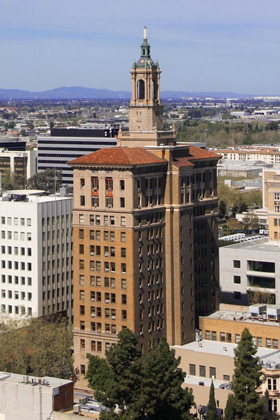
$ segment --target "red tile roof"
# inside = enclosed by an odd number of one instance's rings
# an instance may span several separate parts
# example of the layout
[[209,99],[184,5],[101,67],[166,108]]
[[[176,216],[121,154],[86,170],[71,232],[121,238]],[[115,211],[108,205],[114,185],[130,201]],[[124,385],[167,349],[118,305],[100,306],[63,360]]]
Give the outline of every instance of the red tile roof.
[[72,166],[87,165],[126,165],[130,166],[139,165],[144,165],[162,163],[167,163],[167,161],[156,156],[143,148],[139,147],[132,148],[122,147],[114,147],[112,148],[104,148],[92,153],[73,160],[67,163]]
[[190,157],[198,159],[215,158],[219,159],[221,156],[213,152],[205,150],[195,146],[190,146],[189,150],[190,156]]
[[190,167],[194,166],[194,162],[193,164],[192,162],[198,159],[219,159],[222,157],[221,156],[217,154],[195,146],[190,146],[189,149],[189,156],[185,157],[181,157],[175,158],[173,162],[174,166],[179,167],[177,168],[189,166]]

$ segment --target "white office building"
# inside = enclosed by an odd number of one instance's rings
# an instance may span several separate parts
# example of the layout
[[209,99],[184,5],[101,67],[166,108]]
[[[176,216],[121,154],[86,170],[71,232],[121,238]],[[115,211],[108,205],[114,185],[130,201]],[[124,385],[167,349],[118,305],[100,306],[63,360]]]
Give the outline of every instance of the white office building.
[[17,317],[29,315],[37,316],[66,311],[68,316],[72,317],[72,229],[71,225],[72,209],[72,197],[65,195],[65,191],[61,191],[61,194],[47,196],[44,191],[21,190],[17,191],[9,191],[0,198],[0,265],[1,269],[0,282],[0,313],[12,317]]
[[262,293],[265,299],[268,299],[268,303],[280,304],[280,246],[279,242],[274,242],[265,238],[231,245],[220,248],[220,302],[241,305],[248,305],[250,302],[249,295],[253,293],[259,297]]

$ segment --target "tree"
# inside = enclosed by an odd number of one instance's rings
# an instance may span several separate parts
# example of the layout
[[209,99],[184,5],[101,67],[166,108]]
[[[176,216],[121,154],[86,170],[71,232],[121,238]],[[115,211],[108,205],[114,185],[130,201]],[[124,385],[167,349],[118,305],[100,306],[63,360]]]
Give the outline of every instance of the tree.
[[209,399],[209,400],[207,408],[207,420],[218,420],[217,409],[215,397],[215,391],[214,387],[213,380],[212,380],[210,388]]
[[256,389],[261,383],[261,365],[258,358],[255,355],[257,351],[256,347],[253,345],[252,336],[247,328],[245,328],[242,333],[241,339],[235,351],[234,363],[235,367],[232,384],[234,395],[234,405],[235,415],[234,420],[244,419],[245,420],[263,420],[263,399],[259,397],[258,392],[257,394]]
[[153,420],[159,419],[166,420],[173,418],[177,420],[183,420],[192,418],[188,412],[194,403],[192,393],[185,389],[181,388],[185,375],[178,368],[181,359],[175,359],[174,352],[169,347],[165,339],[160,344],[143,356],[138,349],[138,339],[128,328],[118,334],[119,342],[116,346],[110,348],[106,353],[106,360],[88,354],[89,365],[86,377],[89,382],[89,386],[93,389],[96,398],[109,408],[109,412],[102,412],[100,419],[125,419],[142,420],[146,419]]
[[18,321],[14,320],[7,320],[1,324],[0,333],[0,370],[26,375],[45,376],[67,378],[73,373],[73,364],[72,355],[70,350],[72,345],[72,332],[66,320],[56,317],[50,318],[32,318]]
[[234,400],[234,395],[230,393],[228,396],[226,405],[225,410],[225,415],[224,420],[234,420],[235,418]]
[[38,173],[34,175],[28,180],[27,185],[28,189],[41,190],[42,190],[53,193],[59,189],[61,185],[61,183],[62,177],[61,172],[51,168],[49,168],[44,171]]
[[2,178],[2,189],[5,190],[12,190],[21,189],[24,183],[23,178],[15,174],[15,172],[4,171],[1,178]]
[[143,381],[142,385],[145,404],[145,415],[149,420],[190,419],[189,411],[194,402],[192,392],[188,388],[182,389],[185,375],[178,367],[180,363],[180,358],[175,358],[175,351],[170,349],[166,339],[162,339],[159,345],[149,351],[143,358],[143,367],[142,371]]
[[219,208],[219,217],[220,219],[224,219],[226,215],[227,209],[227,207],[225,201],[221,200],[220,199]]

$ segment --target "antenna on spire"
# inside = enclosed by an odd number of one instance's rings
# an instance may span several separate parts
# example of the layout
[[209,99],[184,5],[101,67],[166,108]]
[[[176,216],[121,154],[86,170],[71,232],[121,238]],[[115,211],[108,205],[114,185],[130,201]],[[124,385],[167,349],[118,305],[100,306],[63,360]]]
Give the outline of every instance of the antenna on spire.
[[146,40],[147,40],[147,28],[148,27],[144,26],[143,35],[143,39]]

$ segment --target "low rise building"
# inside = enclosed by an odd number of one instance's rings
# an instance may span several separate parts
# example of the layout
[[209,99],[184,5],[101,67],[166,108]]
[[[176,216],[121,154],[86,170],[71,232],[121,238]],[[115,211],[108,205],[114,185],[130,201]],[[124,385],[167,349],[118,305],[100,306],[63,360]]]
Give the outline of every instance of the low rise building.
[[53,420],[56,418],[55,413],[60,410],[64,410],[73,406],[73,381],[50,377],[44,377],[40,378],[4,372],[0,372],[0,419],[3,420],[34,420]]
[[226,305],[221,305],[221,309],[208,316],[200,317],[200,332],[202,339],[209,340],[225,343],[239,343],[242,332],[247,327],[253,337],[254,344],[259,347],[263,347],[272,349],[276,349],[280,348],[280,330],[279,326],[280,310],[280,306],[278,305],[257,304],[249,307],[237,308],[232,307],[230,310],[226,308]]
[[[197,410],[199,413],[199,407],[207,406],[209,398],[210,387],[212,380],[215,388],[215,397],[218,407],[224,410],[226,405],[228,395],[231,391],[231,383],[234,370],[234,351],[237,346],[237,344],[203,340],[189,343],[182,346],[173,346],[176,357],[181,356],[181,361],[179,367],[187,374],[184,381],[183,387],[192,388]],[[259,347],[256,355],[260,360],[263,367],[264,380],[261,386],[258,390],[259,394],[265,397],[265,419],[279,418],[280,410],[279,388],[280,380],[280,365],[278,361],[280,358],[280,351]]]
[[6,171],[14,173],[17,176],[22,178],[23,182],[25,182],[31,177],[36,174],[37,170],[37,149],[26,151],[10,151],[5,148],[0,151],[0,172],[2,173]]
[[12,317],[18,317],[28,315],[38,316],[65,311],[70,318],[72,313],[72,197],[63,193],[49,196],[43,191],[34,190],[12,190],[0,197],[0,225],[1,245],[0,249],[1,269],[0,286],[1,290],[0,299],[0,313]]

